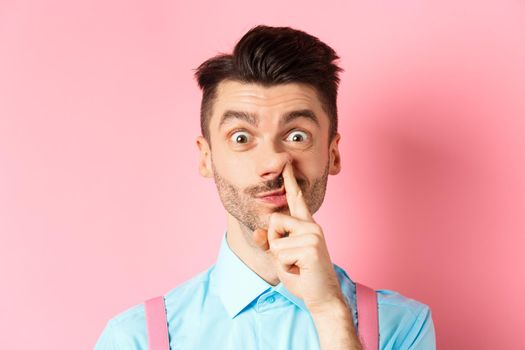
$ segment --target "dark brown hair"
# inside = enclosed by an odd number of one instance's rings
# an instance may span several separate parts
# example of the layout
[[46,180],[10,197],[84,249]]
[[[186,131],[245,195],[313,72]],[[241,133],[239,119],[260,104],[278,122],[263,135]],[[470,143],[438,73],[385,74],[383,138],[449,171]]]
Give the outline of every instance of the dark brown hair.
[[209,141],[209,121],[213,112],[212,109],[218,84],[224,80],[232,80],[244,83],[255,83],[267,86],[288,83],[303,83],[314,87],[325,111],[330,119],[329,141],[337,134],[337,92],[339,81],[338,73],[343,70],[333,62],[339,58],[334,50],[317,38],[302,31],[287,27],[272,27],[260,25],[253,28],[246,33],[235,46],[232,54],[220,54],[203,62],[196,70],[195,76],[203,93],[200,116],[201,122],[201,131],[204,137]]

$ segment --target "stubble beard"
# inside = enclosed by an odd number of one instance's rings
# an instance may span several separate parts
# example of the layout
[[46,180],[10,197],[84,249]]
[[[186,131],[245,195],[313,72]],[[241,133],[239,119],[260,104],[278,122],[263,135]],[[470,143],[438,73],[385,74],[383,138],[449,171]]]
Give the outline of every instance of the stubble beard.
[[[258,186],[253,186],[243,190],[235,186],[220,176],[212,160],[214,178],[221,201],[226,211],[236,219],[245,233],[248,229],[251,233],[257,229],[268,229],[269,216],[271,212],[262,210],[263,206],[257,203],[254,194],[280,189],[283,177],[268,181]],[[327,161],[323,174],[312,181],[311,186],[307,186],[307,182],[303,179],[297,179],[298,184],[304,196],[306,204],[312,214],[318,210],[323,202],[326,190],[329,166]],[[273,212],[289,213],[288,206],[283,206],[273,209]]]

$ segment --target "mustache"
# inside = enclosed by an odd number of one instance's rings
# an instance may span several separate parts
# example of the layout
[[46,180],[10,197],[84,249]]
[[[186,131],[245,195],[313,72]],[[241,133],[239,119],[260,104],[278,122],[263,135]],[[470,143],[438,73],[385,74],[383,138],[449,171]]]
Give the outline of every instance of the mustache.
[[[280,189],[284,183],[284,179],[282,174],[277,177],[271,180],[269,180],[260,185],[255,186],[251,187],[245,189],[244,192],[248,195],[254,196],[260,193],[267,192]],[[303,192],[306,187],[306,180],[301,178],[296,178],[297,183]]]

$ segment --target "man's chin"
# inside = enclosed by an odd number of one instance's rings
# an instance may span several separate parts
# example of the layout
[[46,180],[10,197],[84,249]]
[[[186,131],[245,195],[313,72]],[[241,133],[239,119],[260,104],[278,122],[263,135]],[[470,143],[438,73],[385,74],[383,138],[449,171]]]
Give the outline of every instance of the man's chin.
[[289,209],[287,205],[284,206],[276,207],[268,210],[266,213],[259,215],[259,222],[262,224],[257,227],[266,230],[268,229],[270,215],[273,213],[279,213],[287,215],[290,215]]
[[259,216],[262,218],[266,218],[268,219],[271,214],[276,212],[279,213],[285,214],[289,214],[289,209],[287,205],[283,205],[283,206],[276,207],[266,208],[263,210],[261,210],[262,214]]

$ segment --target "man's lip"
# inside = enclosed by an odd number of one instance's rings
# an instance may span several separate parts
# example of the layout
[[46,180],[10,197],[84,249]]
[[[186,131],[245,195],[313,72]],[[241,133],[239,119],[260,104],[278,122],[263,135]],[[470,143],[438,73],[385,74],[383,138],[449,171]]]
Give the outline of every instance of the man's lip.
[[259,194],[255,197],[260,198],[261,198],[269,196],[274,196],[283,195],[286,193],[284,189],[285,188],[281,188],[281,189],[269,192],[264,192],[266,193]]

